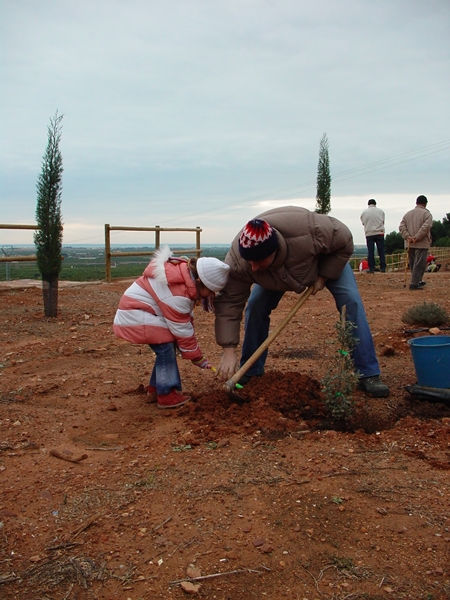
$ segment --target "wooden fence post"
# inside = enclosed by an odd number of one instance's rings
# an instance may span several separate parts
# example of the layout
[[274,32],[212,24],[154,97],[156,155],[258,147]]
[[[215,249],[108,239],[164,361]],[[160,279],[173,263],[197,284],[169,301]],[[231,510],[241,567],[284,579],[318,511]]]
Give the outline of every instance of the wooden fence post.
[[201,252],[200,235],[201,229],[198,225],[196,228],[196,257],[199,258],[200,258]]
[[105,223],[105,261],[106,279],[107,283],[111,283],[111,258],[110,235],[110,225]]

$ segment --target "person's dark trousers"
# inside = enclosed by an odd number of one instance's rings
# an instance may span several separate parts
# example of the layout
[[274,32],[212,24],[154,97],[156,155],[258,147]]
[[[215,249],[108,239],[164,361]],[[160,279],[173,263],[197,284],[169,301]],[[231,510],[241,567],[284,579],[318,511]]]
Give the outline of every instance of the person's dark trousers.
[[378,235],[366,236],[366,243],[368,251],[368,257],[369,271],[372,272],[375,270],[375,254],[374,250],[376,245],[378,254],[380,261],[380,268],[382,272],[386,272],[385,247],[385,239],[383,234]]
[[408,254],[409,261],[409,265],[411,272],[411,286],[417,287],[422,279],[426,268],[426,261],[428,253],[428,248],[410,248]]

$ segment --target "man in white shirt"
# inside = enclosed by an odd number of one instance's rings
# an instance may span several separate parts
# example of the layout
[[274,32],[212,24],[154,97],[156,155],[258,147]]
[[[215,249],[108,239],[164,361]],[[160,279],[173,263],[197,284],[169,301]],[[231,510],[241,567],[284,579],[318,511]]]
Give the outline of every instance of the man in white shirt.
[[385,215],[384,211],[377,207],[375,199],[368,200],[368,208],[363,211],[360,218],[365,230],[366,241],[368,253],[369,273],[374,273],[375,269],[375,245],[376,245],[380,262],[380,268],[381,272],[386,272],[386,267],[384,241],[385,229]]

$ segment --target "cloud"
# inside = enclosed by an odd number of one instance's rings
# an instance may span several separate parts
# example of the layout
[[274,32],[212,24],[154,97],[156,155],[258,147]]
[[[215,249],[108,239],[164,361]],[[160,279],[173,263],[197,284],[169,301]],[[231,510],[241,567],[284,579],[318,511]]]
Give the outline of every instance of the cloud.
[[61,148],[64,162],[63,214],[67,223],[137,223],[213,223],[211,214],[221,215],[222,228],[212,229],[225,243],[243,215],[250,217],[258,201],[307,202],[314,197],[319,141],[325,131],[329,137],[333,198],[361,198],[384,194],[394,202],[398,194],[448,195],[450,136],[449,52],[446,43],[450,22],[450,5],[446,2],[344,0],[338,3],[328,0],[306,3],[288,0],[271,3],[255,0],[212,2],[206,0],[164,1],[74,0],[41,2],[4,0],[0,9],[0,33],[5,51],[0,59],[0,73],[3,84],[0,107],[3,116],[0,155],[2,217],[6,222],[33,221],[36,200],[35,185],[45,148],[47,122],[57,109],[64,114]]

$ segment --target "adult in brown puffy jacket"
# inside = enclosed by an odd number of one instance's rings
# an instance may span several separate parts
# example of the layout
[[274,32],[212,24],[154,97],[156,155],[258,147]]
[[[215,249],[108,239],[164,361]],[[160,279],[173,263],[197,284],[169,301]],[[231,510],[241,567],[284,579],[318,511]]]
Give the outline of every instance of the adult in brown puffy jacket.
[[399,230],[402,236],[405,240],[405,246],[408,250],[408,260],[411,273],[410,290],[422,290],[426,283],[422,279],[427,266],[427,262],[428,250],[432,242],[431,235],[431,230],[433,223],[433,216],[427,208],[428,199],[423,195],[419,195],[416,200],[416,204],[415,208],[407,212],[400,223]]
[[[312,284],[314,295],[326,287],[332,293],[339,311],[346,305],[347,319],[355,325],[354,335],[358,340],[353,355],[355,366],[360,376],[359,386],[366,392],[375,397],[389,396],[389,388],[379,379],[380,371],[372,337],[354,275],[349,263],[354,248],[351,231],[343,223],[328,215],[318,214],[300,207],[288,206],[268,211],[249,221],[235,238],[225,260],[230,267],[229,277],[226,285],[215,301],[216,316],[215,325],[217,343],[223,347],[223,354],[218,369],[218,376],[225,380],[229,379],[254,352],[268,336],[271,311],[276,308],[285,291],[300,293]],[[239,383],[244,384],[253,376],[262,376],[267,355],[267,350],[254,364]],[[239,342],[240,325],[245,307],[245,332],[240,362],[235,350]]]

